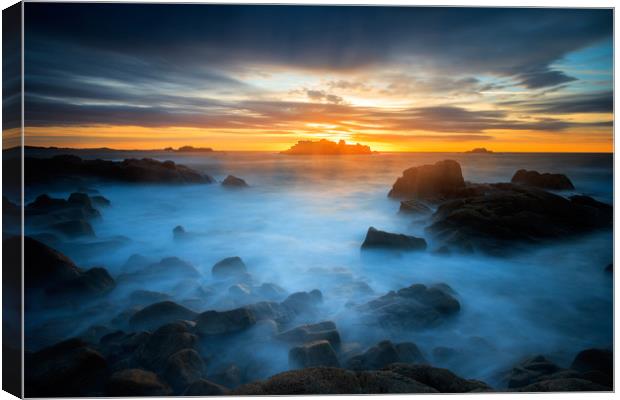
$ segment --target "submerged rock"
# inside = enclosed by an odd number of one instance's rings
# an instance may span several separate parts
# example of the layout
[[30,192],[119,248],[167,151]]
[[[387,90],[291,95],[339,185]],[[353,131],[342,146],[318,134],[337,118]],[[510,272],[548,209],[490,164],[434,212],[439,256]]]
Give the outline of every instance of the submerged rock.
[[84,220],[71,220],[57,223],[49,225],[48,228],[60,233],[68,238],[87,237],[95,237],[95,233],[90,223]]
[[529,171],[524,169],[519,169],[514,175],[511,180],[512,183],[526,185],[544,189],[557,190],[573,190],[575,187],[567,176],[562,174],[540,173],[533,170]]
[[297,368],[316,367],[320,366],[329,367],[339,367],[340,365],[336,353],[328,340],[319,340],[303,344],[302,346],[293,347],[289,352],[289,366],[294,369]]
[[221,279],[225,279],[239,277],[243,276],[247,273],[247,269],[245,264],[240,257],[234,256],[236,257],[229,257],[222,260],[213,265],[212,270],[212,275],[216,278]]
[[187,233],[183,227],[184,226],[178,225],[173,230],[173,238],[176,239],[181,239],[186,237]]
[[400,204],[399,213],[403,214],[420,215],[428,215],[432,213],[431,208],[426,205],[418,200],[409,200],[401,201]]
[[439,206],[433,217],[433,223],[426,229],[437,241],[445,245],[462,250],[479,250],[493,253],[504,254],[508,250],[514,249],[516,243],[537,243],[545,240],[562,239],[599,229],[611,229],[613,210],[612,206],[597,201],[587,196],[573,196],[568,199],[539,189],[513,184],[494,184],[485,186],[475,196],[449,201]]
[[170,385],[172,386],[176,393],[181,393],[191,384],[201,379],[206,370],[206,366],[203,360],[195,349],[184,349],[175,353],[169,357],[164,368],[163,376]]
[[386,329],[406,330],[427,328],[439,325],[447,319],[460,311],[460,302],[443,287],[435,285],[430,287],[420,284],[414,284],[412,286],[391,292],[356,308],[360,312],[362,320],[366,323]]
[[309,292],[297,292],[289,295],[280,305],[294,314],[298,315],[306,313],[314,313],[319,305],[323,302],[323,297],[321,291],[315,289]]
[[135,313],[129,320],[130,327],[134,330],[143,330],[152,331],[165,324],[181,320],[193,320],[199,314],[172,301],[162,301],[148,306]]
[[349,358],[346,363],[347,368],[353,370],[373,370],[380,369],[388,365],[401,362],[406,363],[426,363],[426,360],[416,345],[412,343],[400,343],[395,345],[390,341],[386,340],[381,342],[367,350],[365,353]]
[[541,355],[539,355],[524,361],[514,367],[507,377],[507,384],[508,388],[517,388],[526,386],[537,381],[542,377],[556,373],[562,370],[561,368]]
[[277,339],[289,343],[300,344],[324,340],[328,341],[334,348],[338,349],[342,340],[334,322],[330,321],[325,321],[319,323],[302,325],[291,329],[281,333],[276,336]]
[[107,376],[107,362],[101,354],[79,339],[70,339],[46,348],[25,357],[25,368],[24,372],[26,397],[66,397],[95,396],[100,391]]
[[212,335],[220,335],[241,332],[253,326],[256,322],[256,318],[252,312],[247,308],[238,308],[227,311],[207,311],[198,315],[196,319],[196,332],[201,335],[211,336]]
[[368,230],[366,237],[361,247],[363,250],[372,249],[377,249],[400,250],[410,251],[425,250],[427,246],[426,242],[424,239],[402,234],[396,234],[378,230],[371,226]]
[[182,350],[189,349],[196,349],[198,345],[198,337],[189,331],[187,324],[180,322],[167,324],[162,326],[153,332],[135,351],[133,357],[135,362],[139,365],[154,371],[160,371],[164,368],[166,363],[170,356]]
[[424,165],[410,168],[404,171],[402,177],[397,179],[389,193],[388,196],[393,198],[408,199],[418,199],[437,200],[448,197],[456,190],[466,187],[462,174],[460,165],[456,161],[450,160],[436,162],[434,165]]
[[493,389],[485,383],[480,381],[463,379],[450,371],[446,369],[433,367],[428,365],[414,364],[409,364],[397,363],[386,367],[382,370],[393,372],[407,377],[421,383],[429,386],[441,393],[454,393],[477,392],[491,391]]
[[26,181],[33,183],[47,183],[58,179],[78,177],[95,178],[113,181],[157,183],[175,183],[179,184],[200,183],[210,183],[214,182],[213,178],[183,165],[168,161],[161,162],[150,158],[136,159],[126,159],[120,162],[97,159],[93,160],[84,160],[79,157],[71,155],[60,155],[49,158],[35,158],[27,157],[24,162],[25,168],[24,172]]
[[97,196],[92,196],[90,199],[92,203],[96,206],[101,207],[107,207],[111,206],[111,201],[103,196],[99,195],[95,195]]
[[167,396],[172,394],[170,387],[161,381],[157,375],[153,372],[140,369],[127,369],[113,373],[106,386],[106,391],[107,395],[124,397],[135,396]]
[[248,184],[243,179],[236,177],[232,175],[228,175],[222,182],[222,186],[233,188],[239,188],[248,187]]

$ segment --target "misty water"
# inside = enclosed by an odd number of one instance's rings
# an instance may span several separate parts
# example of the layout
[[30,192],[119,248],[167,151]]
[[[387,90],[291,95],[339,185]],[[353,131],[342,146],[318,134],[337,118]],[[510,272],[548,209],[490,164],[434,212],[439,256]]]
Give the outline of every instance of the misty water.
[[[398,214],[399,203],[386,195],[395,180],[406,168],[452,158],[460,162],[466,182],[507,182],[518,168],[567,174],[579,192],[611,204],[613,198],[613,160],[611,155],[386,153],[369,156],[284,156],[275,153],[229,153],[187,155],[155,153],[132,155],[174,160],[221,180],[229,174],[244,178],[251,187],[234,191],[218,185],[136,185],[104,183],[92,186],[112,202],[111,207],[101,209],[102,218],[92,224],[99,240],[119,236],[129,238],[123,246],[98,252],[69,247],[63,250],[81,267],[105,266],[114,277],[122,273],[127,258],[138,253],[155,261],[171,255],[191,262],[203,275],[197,284],[208,288],[212,283],[211,266],[222,258],[240,255],[257,283],[274,282],[290,292],[321,289],[324,301],[319,319],[301,322],[335,321],[344,342],[359,342],[363,348],[385,339],[415,342],[432,364],[446,367],[463,376],[498,384],[501,373],[525,356],[544,354],[562,366],[567,366],[578,351],[590,347],[612,347],[612,278],[603,270],[612,260],[612,231],[578,237],[568,242],[530,247],[504,258],[472,254],[435,255],[435,244],[427,237],[430,251],[395,254],[377,252],[362,254],[359,248],[370,225],[385,231],[424,236],[428,221]],[[391,291],[417,283],[429,284],[445,282],[455,290],[462,307],[458,316],[438,327],[426,330],[396,333],[370,330],[357,324],[351,304],[360,304]],[[169,293],[175,301],[199,312],[209,309],[225,309],[240,305],[227,298],[228,292],[213,292],[208,298],[196,300],[186,286],[162,282],[143,281],[141,289]],[[264,361],[264,376],[287,369],[288,346],[253,347],[253,356]],[[82,318],[80,330],[94,324],[104,324],[126,308],[127,291],[113,291],[109,306]],[[447,361],[433,359],[433,348],[450,346],[462,354]],[[375,294],[347,290],[350,282],[366,283]],[[173,240],[172,229],[181,224],[190,236],[183,240]],[[41,323],[38,316],[26,317],[26,333]],[[66,197],[71,191],[46,191],[54,197]],[[244,357],[241,351],[227,355],[229,360]],[[27,202],[42,192],[26,191]]]

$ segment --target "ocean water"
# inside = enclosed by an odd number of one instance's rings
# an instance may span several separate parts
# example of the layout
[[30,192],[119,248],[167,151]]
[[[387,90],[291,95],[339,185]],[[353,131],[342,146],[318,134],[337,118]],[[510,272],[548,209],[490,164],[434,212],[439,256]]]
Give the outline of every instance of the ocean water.
[[[162,153],[131,154],[135,157],[148,156],[159,159],[171,159],[206,173],[221,181],[228,173],[245,179],[251,187],[233,191],[217,184],[177,186],[159,185],[98,184],[92,186],[113,203],[102,211],[102,219],[92,224],[99,239],[121,235],[130,239],[123,246],[104,252],[65,250],[81,267],[104,266],[115,276],[123,272],[122,266],[131,254],[141,254],[154,260],[173,255],[190,262],[203,274],[198,283],[205,286],[212,284],[211,267],[221,258],[240,255],[257,282],[274,282],[291,293],[301,290],[321,289],[325,300],[318,320],[335,320],[344,342],[359,342],[365,347],[384,339],[415,342],[433,364],[448,367],[462,375],[500,385],[502,373],[521,358],[542,353],[566,367],[578,351],[590,347],[611,347],[613,338],[613,281],[603,268],[613,260],[612,232],[598,233],[540,247],[532,247],[508,258],[469,254],[440,255],[426,252],[395,255],[380,252],[366,257],[359,250],[369,226],[388,231],[423,236],[427,221],[397,214],[399,203],[386,196],[396,178],[407,168],[451,158],[460,162],[466,182],[506,182],[520,168],[567,174],[576,187],[575,193],[583,193],[605,202],[613,203],[613,156],[606,154],[525,154],[385,153],[368,156],[287,156],[270,153],[219,153],[189,155]],[[414,283],[428,284],[445,282],[457,292],[462,309],[456,318],[437,328],[395,334],[359,328],[351,306]],[[286,360],[288,347],[264,349],[265,375],[288,369]],[[180,303],[188,296],[182,289],[172,289],[159,282],[143,282],[143,289],[170,293]],[[361,295],[342,289],[341,279],[365,283],[374,291],[374,295]],[[435,347],[452,347],[457,355],[448,360],[433,357]],[[83,320],[83,327],[111,319],[114,313],[107,312]],[[187,240],[173,240],[172,229],[179,224],[192,236]],[[216,294],[212,304],[201,305],[201,310],[225,307]],[[27,329],[35,329],[39,320],[27,317]],[[26,190],[27,202],[41,193],[36,190]],[[66,197],[70,191],[51,191],[53,197]],[[106,153],[105,158],[122,159],[128,155]],[[119,293],[117,313],[125,307]],[[243,355],[230,354],[230,361]]]

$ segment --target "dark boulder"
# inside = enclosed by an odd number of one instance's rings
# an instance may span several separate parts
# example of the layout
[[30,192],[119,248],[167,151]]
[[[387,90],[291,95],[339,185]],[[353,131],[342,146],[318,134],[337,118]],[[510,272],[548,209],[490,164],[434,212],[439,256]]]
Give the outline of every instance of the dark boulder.
[[107,363],[103,356],[80,339],[70,339],[46,348],[25,357],[25,388],[27,397],[66,397],[95,396],[100,391],[107,376]]
[[125,369],[114,373],[110,378],[106,386],[106,394],[109,396],[127,397],[136,396],[167,396],[172,394],[170,387],[161,381],[157,375],[153,372],[140,369]]
[[290,295],[281,303],[282,307],[289,310],[296,315],[307,313],[314,313],[319,305],[323,302],[323,297],[321,291],[315,289],[309,292],[297,292]]
[[276,336],[277,339],[288,343],[299,344],[316,341],[327,340],[335,349],[339,348],[341,341],[340,335],[335,324],[331,321],[326,321],[318,323],[303,325],[288,330],[281,333]]
[[427,246],[426,242],[423,238],[419,238],[402,234],[396,234],[378,230],[373,227],[370,227],[367,232],[365,239],[361,246],[362,250],[375,249],[400,250],[407,251],[414,251],[425,250]]
[[187,235],[187,233],[183,227],[184,226],[178,225],[173,230],[173,238],[176,239],[181,239],[186,237]]
[[221,279],[225,279],[239,277],[244,275],[248,272],[245,264],[240,257],[229,257],[219,261],[213,265],[212,270],[212,275],[216,278]]
[[594,230],[611,228],[613,211],[611,206],[597,201],[586,196],[573,196],[568,199],[539,189],[513,184],[489,184],[477,195],[447,202],[441,205],[434,214],[432,224],[426,229],[438,243],[461,250],[478,250],[490,253],[504,254],[510,250],[517,250],[517,243],[536,243],[567,238]]
[[196,332],[201,335],[209,336],[214,335],[221,335],[240,332],[252,327],[256,322],[256,316],[247,308],[238,308],[233,310],[217,312],[212,310],[204,312],[198,315],[196,319]]
[[280,286],[273,283],[264,283],[255,289],[256,293],[260,296],[266,299],[271,300],[278,300],[284,297],[288,293],[285,289]]
[[430,215],[432,212],[431,208],[426,205],[418,200],[413,199],[409,200],[401,201],[400,204],[399,213],[403,214],[418,215]]
[[323,366],[324,367],[339,367],[340,365],[336,353],[328,340],[319,340],[303,344],[302,346],[293,347],[289,352],[289,365],[292,369]]
[[485,383],[480,381],[463,379],[446,369],[433,367],[428,365],[414,364],[406,364],[398,363],[387,366],[382,370],[386,371],[390,371],[407,377],[435,389],[441,393],[459,393],[489,391],[493,390]]
[[[32,238],[24,236],[24,271],[25,287],[30,288],[51,286],[58,283],[80,277],[81,272],[74,262],[61,253]],[[15,237],[4,241],[3,245],[5,249],[12,248],[21,248],[21,238]]]
[[347,368],[353,370],[377,370],[391,364],[400,362],[405,363],[426,363],[425,359],[416,345],[408,342],[404,343],[394,344],[390,341],[386,341],[378,342],[378,344],[368,349],[365,353],[349,358],[346,363]]
[[513,367],[513,368],[507,377],[507,384],[508,388],[518,388],[526,386],[540,380],[542,377],[554,374],[562,370],[561,368],[541,355],[540,355],[527,359]]
[[567,176],[562,174],[540,173],[533,170],[529,171],[524,169],[520,169],[512,176],[511,183],[519,184],[552,190],[571,190],[575,189],[573,184]]
[[166,362],[164,369],[163,376],[172,387],[176,393],[181,393],[192,383],[202,378],[206,370],[206,366],[203,360],[198,353],[198,352],[192,349],[183,349],[170,356]]
[[57,298],[63,298],[97,296],[103,295],[111,291],[115,286],[115,281],[109,274],[105,268],[99,267],[95,267],[81,273],[78,277],[66,280],[49,287],[45,290],[48,295],[53,295]]
[[151,370],[159,372],[164,368],[165,364],[170,356],[181,350],[188,349],[196,349],[198,344],[198,337],[190,332],[188,326],[181,322],[176,322],[161,326],[146,339],[135,351],[133,357],[135,362],[139,365]]
[[193,320],[199,314],[172,301],[162,301],[148,306],[137,312],[129,320],[130,327],[134,330],[143,330],[152,331],[165,324],[181,320]]
[[232,175],[228,175],[222,182],[222,186],[233,188],[239,188],[248,187],[248,184],[243,179],[236,177]]
[[230,393],[236,395],[309,395],[332,394],[358,394],[362,393],[356,374],[353,372],[338,368],[324,367],[316,367],[284,372],[271,377],[264,381],[255,382],[243,385]]
[[436,326],[444,322],[448,318],[460,312],[460,304],[458,300],[441,286],[427,286],[420,284],[415,284],[409,287],[394,291],[362,305],[356,307],[362,319],[366,323],[388,329],[402,330],[421,329]]
[[611,387],[592,382],[588,380],[576,378],[564,378],[560,379],[544,380],[518,388],[518,391],[523,392],[587,392],[608,391],[612,391]]
[[423,384],[403,375],[398,374],[391,371],[362,371],[357,373],[357,377],[360,385],[361,393],[368,394],[381,394],[412,393],[438,393],[437,390],[427,385]]
[[187,387],[182,396],[216,396],[227,395],[229,391],[227,388],[205,379],[200,379],[195,381]]
[[146,290],[134,290],[129,296],[129,300],[132,304],[145,305],[149,305],[160,302],[169,300],[170,296],[164,293]]
[[613,353],[611,350],[603,349],[593,349],[585,349],[577,354],[570,367],[572,369],[580,372],[589,377],[591,381],[611,387],[613,384]]
[[95,195],[97,196],[93,196],[90,198],[91,202],[94,206],[101,207],[107,207],[111,206],[111,201],[103,196],[99,195]]
[[68,221],[60,222],[49,225],[48,228],[53,230],[63,235],[68,238],[89,237],[95,237],[95,233],[90,223],[84,220],[72,220]]
[[433,165],[424,165],[410,168],[404,171],[402,177],[398,178],[394,184],[388,195],[390,197],[404,199],[417,199],[438,200],[448,197],[455,191],[465,187],[465,183],[462,174],[460,165],[456,161],[450,160],[438,161]]

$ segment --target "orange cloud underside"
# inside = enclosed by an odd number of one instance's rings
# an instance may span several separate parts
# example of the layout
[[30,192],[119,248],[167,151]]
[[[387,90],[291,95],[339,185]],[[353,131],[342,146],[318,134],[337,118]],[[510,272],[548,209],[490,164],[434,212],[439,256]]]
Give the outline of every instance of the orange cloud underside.
[[339,129],[339,125],[331,122],[312,121],[294,129],[287,127],[271,130],[249,129],[209,129],[178,127],[166,127],[160,128],[132,126],[72,126],[26,127],[25,145],[83,148],[106,147],[121,149],[154,149],[187,145],[211,147],[217,150],[242,151],[280,151],[288,148],[297,141],[306,139],[317,140],[322,138],[367,144],[375,151],[405,151],[458,152],[477,147],[485,147],[495,151],[512,152],[613,152],[612,127],[589,127],[585,129],[568,129],[558,132],[550,132],[515,130],[489,130],[482,133],[442,133],[426,131],[396,132],[369,128],[357,130]]

